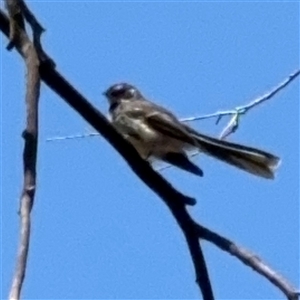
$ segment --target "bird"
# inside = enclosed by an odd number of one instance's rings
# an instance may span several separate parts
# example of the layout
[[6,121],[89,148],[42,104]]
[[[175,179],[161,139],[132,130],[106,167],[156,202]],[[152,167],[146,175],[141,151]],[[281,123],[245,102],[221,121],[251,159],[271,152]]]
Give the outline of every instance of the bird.
[[204,175],[203,170],[189,159],[188,151],[198,151],[209,156],[242,170],[260,177],[273,180],[275,171],[278,167],[280,163],[280,158],[275,155],[259,149],[219,139],[199,132],[181,121],[169,110],[147,99],[136,86],[124,82],[114,84],[105,90],[103,94],[107,99],[109,104],[109,114],[111,122],[114,127],[128,142],[132,144],[142,158],[150,162],[157,160],[162,161],[181,169],[201,177]]

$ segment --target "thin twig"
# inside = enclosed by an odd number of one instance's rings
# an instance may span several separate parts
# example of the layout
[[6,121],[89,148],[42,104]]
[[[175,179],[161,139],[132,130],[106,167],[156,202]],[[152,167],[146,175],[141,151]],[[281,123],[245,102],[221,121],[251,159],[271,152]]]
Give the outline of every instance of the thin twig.
[[24,0],[18,0],[21,9],[25,19],[30,25],[32,30],[33,38],[33,43],[38,56],[40,61],[44,64],[47,63],[51,65],[51,67],[55,67],[55,63],[54,62],[46,53],[43,49],[41,42],[41,37],[43,33],[45,30],[41,24],[37,19],[33,13],[31,11],[27,5]]
[[247,104],[246,105],[237,107],[234,109],[224,111],[220,111],[210,114],[197,116],[193,117],[183,118],[180,120],[183,122],[190,122],[194,121],[207,119],[216,118],[235,115],[238,111],[241,115],[246,113],[252,108],[270,99],[281,90],[284,88],[296,78],[300,74],[300,70],[299,69],[297,70],[291,74],[275,87],[270,91],[259,97],[251,101]]
[[282,291],[286,297],[290,300],[298,300],[300,295],[298,290],[291,285],[282,275],[275,271],[253,252],[246,249],[246,248],[238,246],[230,240],[214,232],[195,222],[193,225],[198,233],[199,238],[206,240],[212,243],[224,251],[234,256],[246,265],[250,267],[257,272],[267,279]]
[[240,118],[241,115],[245,115],[248,111],[257,106],[269,100],[273,97],[280,91],[283,89],[295,79],[300,74],[300,70],[298,69],[287,77],[280,83],[271,90],[263,95],[251,101],[247,104],[243,106],[236,107],[235,109],[223,111],[219,111],[215,113],[204,115],[194,117],[184,118],[180,120],[183,122],[189,122],[213,118],[217,118],[216,124],[224,117],[227,116],[232,116],[232,117],[221,133],[220,138],[223,139],[227,137],[238,129]]
[[238,129],[239,125],[240,117],[240,113],[236,113],[236,114],[232,116],[232,117],[229,121],[225,127],[222,131],[219,137],[221,139],[226,139],[229,135],[233,133]]
[[19,215],[20,213],[20,236],[17,259],[16,269],[13,278],[9,299],[19,300],[25,276],[28,254],[30,243],[31,218],[30,214],[33,206],[36,187],[36,168],[38,137],[38,103],[40,91],[39,61],[37,53],[33,45],[25,32],[22,21],[22,17],[15,18],[16,16],[15,12],[22,13],[18,0],[6,0],[7,8],[10,15],[11,28],[15,28],[15,32],[11,36],[10,44],[16,46],[21,51],[25,61],[27,70],[26,87],[26,94],[25,98],[27,115],[26,120],[26,127],[23,133],[23,137],[25,141],[23,154],[24,176],[23,188],[21,193]]
[[47,143],[48,142],[59,140],[76,139],[84,138],[89,137],[101,136],[100,135],[98,132],[90,132],[90,133],[74,135],[57,137],[49,138],[46,139]]
[[31,11],[27,5],[24,1],[25,0],[19,0],[19,5],[26,20],[30,25],[32,29],[33,35],[37,35],[36,36],[39,40],[41,37],[41,35],[45,30],[41,24],[37,19],[33,13]]

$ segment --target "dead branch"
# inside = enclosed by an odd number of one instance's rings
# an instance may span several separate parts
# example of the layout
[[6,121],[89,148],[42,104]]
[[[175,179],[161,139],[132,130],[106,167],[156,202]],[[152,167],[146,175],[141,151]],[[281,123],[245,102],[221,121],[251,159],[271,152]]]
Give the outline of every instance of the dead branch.
[[299,298],[300,294],[282,275],[275,271],[265,262],[257,255],[251,251],[243,247],[239,246],[230,240],[207,228],[195,222],[194,222],[193,226],[195,227],[198,233],[199,237],[212,243],[219,248],[228,253],[234,256],[246,265],[250,267],[255,271],[260,274],[267,279],[282,291],[286,295],[287,299],[292,300],[296,300]]
[[277,93],[283,89],[299,76],[300,71],[299,69],[292,73],[286,78],[276,86],[268,92],[261,96],[251,101],[247,104],[242,106],[237,107],[234,109],[223,111],[219,111],[215,113],[200,116],[192,117],[181,119],[182,122],[188,122],[213,118],[217,118],[216,124],[218,124],[221,119],[226,116],[231,116],[231,118],[225,127],[220,135],[220,139],[224,139],[237,130],[239,126],[240,117],[248,112],[248,111],[274,97]]
[[10,19],[10,42],[7,48],[12,49],[13,45],[17,47],[24,58],[27,70],[26,83],[26,94],[25,98],[27,115],[26,120],[26,127],[22,135],[25,141],[23,156],[24,177],[22,193],[21,192],[19,215],[20,213],[20,234],[18,250],[16,267],[9,296],[10,299],[20,299],[20,296],[25,276],[30,241],[31,219],[30,214],[33,206],[36,187],[36,167],[38,143],[38,106],[40,90],[39,61],[37,53],[33,44],[28,37],[25,30],[23,14],[22,9],[18,0],[7,0],[6,5]]

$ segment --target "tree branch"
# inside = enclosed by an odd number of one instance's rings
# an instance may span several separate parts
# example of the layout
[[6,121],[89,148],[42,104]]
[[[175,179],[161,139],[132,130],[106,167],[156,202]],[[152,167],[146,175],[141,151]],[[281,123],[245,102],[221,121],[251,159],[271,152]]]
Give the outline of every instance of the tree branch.
[[286,295],[287,299],[292,300],[296,300],[299,298],[300,294],[284,277],[274,270],[263,261],[259,257],[259,256],[243,247],[238,246],[233,242],[227,238],[226,238],[195,222],[194,222],[193,226],[198,234],[199,238],[206,240],[212,243],[219,248],[228,253],[234,256],[246,265],[250,267],[255,271],[260,274],[267,279],[282,291]]
[[239,121],[241,116],[246,114],[250,110],[255,107],[269,100],[273,97],[280,91],[283,89],[295,79],[300,75],[300,71],[299,69],[292,73],[280,83],[271,90],[263,95],[251,101],[247,104],[243,106],[239,106],[232,110],[223,111],[219,111],[211,114],[181,119],[182,122],[188,122],[213,118],[217,118],[216,124],[224,117],[227,116],[232,116],[230,120],[220,135],[220,139],[224,139],[237,130],[239,126]]
[[40,90],[39,61],[38,56],[33,45],[27,35],[24,27],[24,23],[21,6],[18,0],[7,0],[6,3],[10,18],[10,26],[11,30],[10,41],[8,49],[11,49],[13,45],[18,48],[24,58],[27,70],[26,87],[26,94],[25,98],[27,115],[26,120],[26,127],[23,133],[23,137],[25,141],[23,154],[24,176],[23,187],[21,195],[19,211],[21,226],[16,268],[13,278],[12,284],[9,296],[10,299],[20,299],[20,296],[25,276],[30,240],[31,218],[30,214],[33,206],[36,187],[36,168],[38,141],[38,105]]

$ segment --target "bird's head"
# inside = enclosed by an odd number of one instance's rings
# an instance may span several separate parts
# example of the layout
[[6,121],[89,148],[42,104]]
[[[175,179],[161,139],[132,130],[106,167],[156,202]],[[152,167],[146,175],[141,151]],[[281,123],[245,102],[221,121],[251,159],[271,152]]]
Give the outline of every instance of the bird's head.
[[110,105],[117,104],[124,100],[131,101],[137,100],[142,98],[142,96],[138,89],[132,85],[131,85],[127,83],[117,83],[108,88],[103,94],[106,96],[110,104]]

